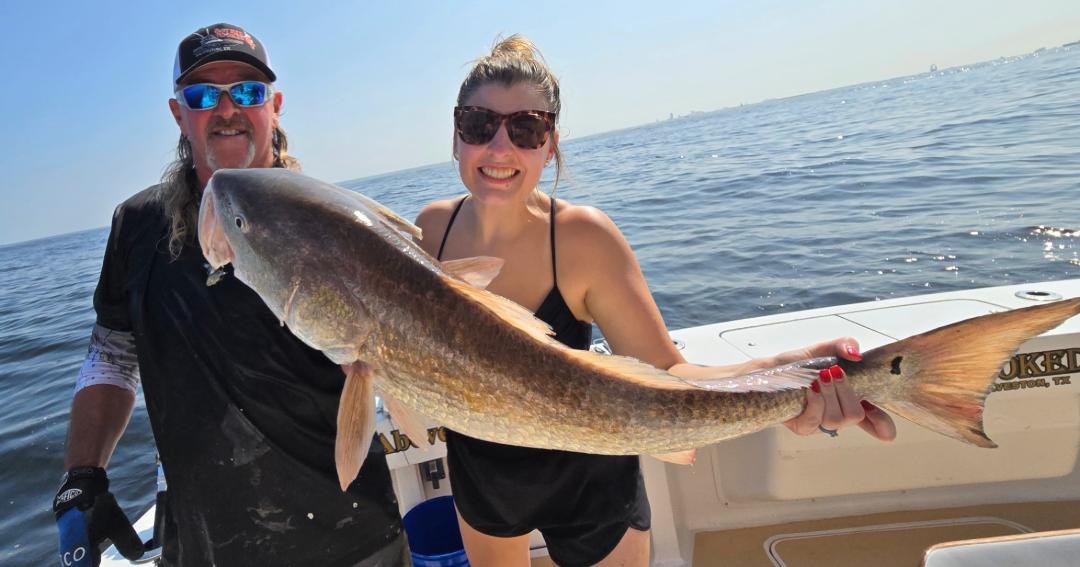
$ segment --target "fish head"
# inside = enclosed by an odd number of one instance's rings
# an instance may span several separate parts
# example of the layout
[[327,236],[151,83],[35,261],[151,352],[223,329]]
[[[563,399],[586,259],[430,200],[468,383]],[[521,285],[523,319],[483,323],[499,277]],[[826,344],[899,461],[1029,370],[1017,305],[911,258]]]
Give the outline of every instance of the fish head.
[[198,234],[203,254],[213,269],[231,263],[236,278],[254,290],[281,321],[298,337],[342,364],[356,360],[355,347],[370,332],[371,324],[365,305],[364,279],[379,267],[365,261],[364,250],[382,237],[373,231],[375,214],[350,197],[351,192],[300,174],[277,168],[217,170],[205,189],[200,207]]
[[292,206],[290,197],[271,176],[259,175],[262,169],[238,170],[225,169],[214,173],[204,190],[199,213],[198,236],[203,254],[212,269],[217,269],[227,264],[232,264],[235,276],[261,294],[269,292],[272,287],[285,285],[293,274],[292,263],[301,251],[289,244],[305,237],[297,233],[296,222],[281,210]]

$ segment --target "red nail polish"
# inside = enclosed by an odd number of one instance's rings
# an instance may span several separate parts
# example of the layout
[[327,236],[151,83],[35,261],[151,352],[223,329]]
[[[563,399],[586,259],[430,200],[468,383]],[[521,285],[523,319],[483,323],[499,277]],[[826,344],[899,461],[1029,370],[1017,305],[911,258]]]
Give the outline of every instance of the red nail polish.
[[814,392],[819,393],[820,393],[820,386],[817,380],[816,380],[811,383],[811,388]]
[[875,406],[866,400],[861,400],[861,404],[865,412],[869,412],[875,409],[876,409]]
[[821,369],[819,372],[819,379],[825,380],[826,382],[830,378],[830,374],[828,369]]
[[831,367],[830,366],[829,371],[831,378],[838,381],[843,379],[844,374],[842,369],[839,365],[835,365]]
[[852,345],[847,345],[846,350],[847,354],[857,361],[861,361],[863,357],[861,355],[856,347]]

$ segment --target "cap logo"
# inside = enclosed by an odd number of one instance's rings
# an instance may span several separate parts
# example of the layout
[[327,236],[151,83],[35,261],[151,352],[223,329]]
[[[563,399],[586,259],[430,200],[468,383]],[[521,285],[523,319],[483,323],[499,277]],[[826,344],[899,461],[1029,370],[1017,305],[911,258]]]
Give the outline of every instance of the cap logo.
[[193,54],[196,58],[200,58],[209,53],[229,50],[240,44],[246,44],[250,49],[255,50],[255,44],[253,38],[247,33],[240,30],[227,28],[214,28],[206,34],[199,34],[200,38],[200,46],[193,50]]
[[252,37],[247,33],[237,29],[223,28],[213,28],[212,33],[220,39],[227,40],[241,41],[247,44],[249,48],[253,50],[256,48]]

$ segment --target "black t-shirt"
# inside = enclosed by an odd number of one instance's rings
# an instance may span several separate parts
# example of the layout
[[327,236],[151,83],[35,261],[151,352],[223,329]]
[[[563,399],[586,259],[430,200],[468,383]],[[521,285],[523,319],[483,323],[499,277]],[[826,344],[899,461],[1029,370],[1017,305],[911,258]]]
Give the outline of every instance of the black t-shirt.
[[155,186],[130,198],[116,209],[94,302],[99,325],[134,334],[147,409],[168,484],[168,511],[175,528],[167,536],[165,555],[179,565],[353,565],[400,536],[401,522],[382,445],[374,443],[358,478],[344,494],[337,484],[334,459],[337,407],[344,379],[341,368],[293,336],[274,316],[255,292],[230,275],[212,287],[206,286],[207,270],[198,244],[189,241],[176,261],[168,253],[168,229]]

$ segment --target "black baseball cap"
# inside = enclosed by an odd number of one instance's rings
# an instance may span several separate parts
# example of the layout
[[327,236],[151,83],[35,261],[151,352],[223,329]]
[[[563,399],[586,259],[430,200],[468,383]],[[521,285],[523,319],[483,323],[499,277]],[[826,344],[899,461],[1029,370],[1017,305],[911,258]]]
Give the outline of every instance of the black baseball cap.
[[178,84],[198,67],[212,62],[228,60],[246,63],[262,71],[272,83],[277,78],[270,66],[269,58],[263,44],[252,35],[240,27],[225,23],[219,23],[196,30],[179,43],[176,55],[173,72],[174,86]]

